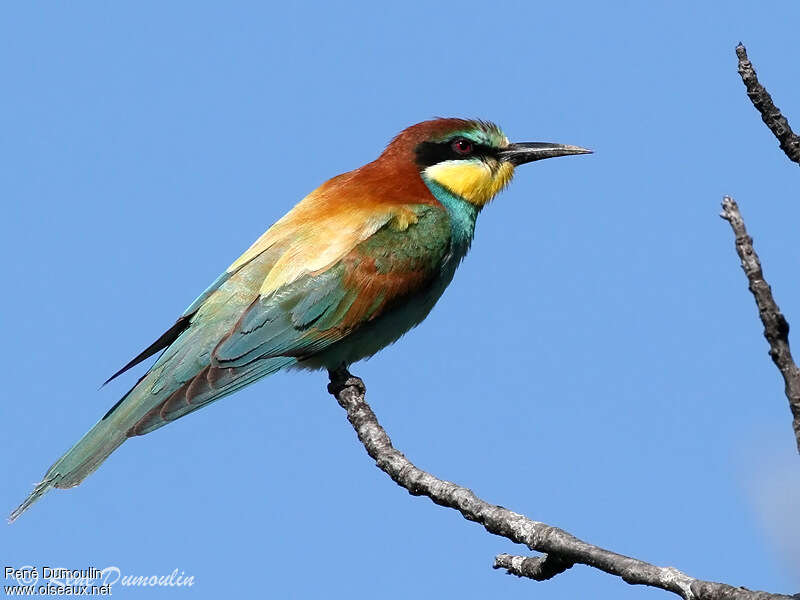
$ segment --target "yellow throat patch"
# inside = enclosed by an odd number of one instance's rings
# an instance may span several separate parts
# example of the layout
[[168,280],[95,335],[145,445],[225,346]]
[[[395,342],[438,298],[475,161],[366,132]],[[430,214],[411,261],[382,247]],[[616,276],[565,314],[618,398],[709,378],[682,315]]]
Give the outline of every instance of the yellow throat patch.
[[511,181],[514,173],[514,166],[508,162],[496,162],[490,165],[483,161],[471,161],[451,160],[432,165],[424,170],[425,176],[477,206],[482,207],[487,203]]

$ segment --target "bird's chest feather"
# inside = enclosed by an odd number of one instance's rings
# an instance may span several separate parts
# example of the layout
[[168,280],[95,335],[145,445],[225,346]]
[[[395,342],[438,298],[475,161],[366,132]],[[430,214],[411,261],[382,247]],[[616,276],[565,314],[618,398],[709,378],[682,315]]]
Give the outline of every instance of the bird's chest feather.
[[426,318],[453,278],[456,269],[471,245],[478,209],[434,182],[426,182],[433,194],[446,210],[419,207],[418,221],[403,231],[395,232],[388,229],[375,236],[362,247],[363,252],[373,261],[378,271],[388,272],[400,268],[427,270],[430,274],[428,283],[405,297],[379,316],[365,323],[347,337],[314,360],[309,360],[307,366],[319,365],[331,368],[343,363],[348,364],[369,356],[395,341]]

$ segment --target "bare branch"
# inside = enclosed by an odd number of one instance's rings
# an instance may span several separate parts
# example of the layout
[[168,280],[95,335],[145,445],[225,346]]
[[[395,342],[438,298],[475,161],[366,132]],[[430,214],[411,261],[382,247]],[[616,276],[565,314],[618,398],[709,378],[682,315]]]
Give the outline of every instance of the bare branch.
[[437,504],[458,510],[467,520],[479,523],[489,532],[504,537],[538,552],[546,553],[548,558],[538,559],[546,565],[538,567],[555,575],[556,555],[562,563],[584,564],[620,577],[627,583],[651,586],[672,592],[687,600],[792,600],[790,596],[751,591],[722,584],[697,580],[671,567],[660,567],[589,544],[558,528],[528,518],[500,506],[490,504],[479,498],[470,490],[454,483],[442,480],[418,468],[396,449],[365,399],[366,390],[362,381],[342,368],[331,372],[328,390],[346,411],[348,419],[368,453],[375,461],[377,466],[412,495],[425,495]]
[[767,91],[759,82],[754,68],[747,55],[745,47],[740,43],[736,46],[736,52],[738,59],[738,71],[747,90],[748,96],[761,115],[762,119],[778,140],[781,148],[788,158],[794,162],[800,164],[800,139],[790,128],[788,121],[774,104],[770,95]]
[[800,453],[800,370],[793,360],[788,342],[789,325],[774,299],[769,285],[764,278],[759,258],[753,247],[753,239],[748,235],[737,204],[731,197],[725,196],[722,203],[723,211],[720,216],[729,222],[735,235],[736,250],[749,283],[749,288],[755,299],[761,320],[764,326],[764,335],[769,345],[769,354],[784,379],[785,391],[793,417],[793,428]]

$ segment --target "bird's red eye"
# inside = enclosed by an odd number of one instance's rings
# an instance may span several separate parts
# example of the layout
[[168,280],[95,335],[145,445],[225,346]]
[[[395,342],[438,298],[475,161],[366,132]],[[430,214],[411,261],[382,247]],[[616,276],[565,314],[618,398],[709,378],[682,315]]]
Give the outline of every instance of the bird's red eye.
[[454,152],[461,155],[467,155],[473,151],[473,144],[469,141],[463,138],[458,138],[452,142],[451,146]]

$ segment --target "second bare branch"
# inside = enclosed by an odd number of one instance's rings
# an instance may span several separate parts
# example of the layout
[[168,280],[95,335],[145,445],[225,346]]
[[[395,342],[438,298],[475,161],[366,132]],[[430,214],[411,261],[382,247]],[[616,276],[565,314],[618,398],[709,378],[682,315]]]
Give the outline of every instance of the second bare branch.
[[738,59],[738,71],[747,90],[748,96],[761,115],[763,121],[779,141],[780,146],[788,158],[796,163],[800,164],[800,137],[793,132],[787,120],[775,105],[770,95],[757,78],[755,70],[747,55],[745,47],[741,43],[735,48]]

